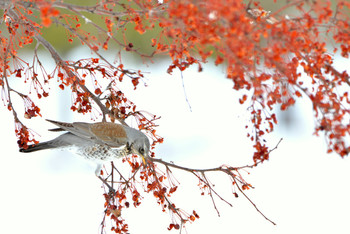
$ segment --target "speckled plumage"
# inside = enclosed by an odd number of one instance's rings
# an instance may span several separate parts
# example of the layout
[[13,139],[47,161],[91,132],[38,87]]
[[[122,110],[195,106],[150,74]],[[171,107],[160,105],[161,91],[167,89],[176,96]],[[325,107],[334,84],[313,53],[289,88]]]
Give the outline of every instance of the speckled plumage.
[[117,148],[112,148],[106,145],[96,144],[94,145],[89,145],[81,147],[79,147],[76,151],[76,153],[82,156],[86,159],[94,161],[112,161],[113,159],[122,157],[126,156],[131,153],[129,149],[127,147]]

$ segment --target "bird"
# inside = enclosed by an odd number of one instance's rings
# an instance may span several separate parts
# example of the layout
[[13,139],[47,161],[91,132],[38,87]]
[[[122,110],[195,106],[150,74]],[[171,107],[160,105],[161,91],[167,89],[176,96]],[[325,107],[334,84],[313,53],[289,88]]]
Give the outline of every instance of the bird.
[[95,171],[96,176],[100,176],[102,164],[109,161],[113,161],[113,159],[122,157],[131,154],[136,154],[142,157],[144,163],[149,154],[150,148],[150,143],[148,137],[143,132],[125,125],[109,122],[99,122],[95,123],[77,122],[70,123],[51,120],[47,119],[47,121],[57,126],[59,128],[50,129],[48,130],[56,132],[65,131],[67,132],[49,141],[39,143],[30,145],[26,148],[21,148],[19,151],[23,153],[27,153],[49,149],[74,149],[76,153],[91,161],[97,162],[97,167]]

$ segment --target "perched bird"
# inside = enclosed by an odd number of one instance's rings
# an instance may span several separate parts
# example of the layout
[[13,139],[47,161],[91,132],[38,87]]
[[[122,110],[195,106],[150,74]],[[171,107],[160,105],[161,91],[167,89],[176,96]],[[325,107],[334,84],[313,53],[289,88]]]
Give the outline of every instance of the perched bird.
[[136,154],[142,157],[142,158],[145,163],[145,157],[148,157],[150,148],[150,142],[146,135],[140,131],[124,125],[108,122],[89,123],[81,122],[66,123],[50,120],[46,120],[58,126],[58,128],[48,130],[51,131],[67,131],[67,132],[49,141],[40,143],[33,145],[29,145],[28,149],[21,148],[20,151],[25,153],[48,149],[63,148],[75,149],[77,153],[85,158],[96,162],[98,166],[95,172],[97,176],[100,174],[100,170],[103,163],[130,154]]

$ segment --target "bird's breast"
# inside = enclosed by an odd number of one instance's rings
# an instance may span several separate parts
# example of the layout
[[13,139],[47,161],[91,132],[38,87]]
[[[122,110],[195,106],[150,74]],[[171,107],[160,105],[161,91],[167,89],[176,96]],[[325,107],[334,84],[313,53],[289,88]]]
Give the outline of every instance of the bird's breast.
[[127,155],[129,150],[125,147],[117,148],[113,148],[109,146],[100,144],[96,144],[87,146],[77,148],[77,154],[78,154],[89,160],[96,161],[111,161],[114,159],[122,157]]

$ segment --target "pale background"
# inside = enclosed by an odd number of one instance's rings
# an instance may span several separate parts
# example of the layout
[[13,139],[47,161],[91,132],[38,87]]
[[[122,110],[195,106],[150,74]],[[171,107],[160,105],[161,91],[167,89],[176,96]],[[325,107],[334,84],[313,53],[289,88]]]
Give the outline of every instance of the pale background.
[[[269,161],[242,175],[256,188],[246,193],[264,214],[275,222],[277,227],[266,221],[242,195],[237,199],[231,195],[231,188],[227,178],[214,173],[210,174],[211,181],[216,184],[216,188],[234,207],[229,207],[218,199],[215,200],[222,217],[218,217],[208,196],[200,196],[200,191],[196,186],[198,181],[186,174],[175,170],[175,176],[182,184],[173,199],[177,206],[189,212],[195,209],[201,218],[185,227],[189,234],[210,233],[290,233],[350,233],[350,182],[350,163],[348,158],[343,159],[336,155],[326,153],[325,138],[312,136],[313,130],[312,105],[308,100],[301,99],[288,113],[278,114],[281,124],[272,135],[266,138],[269,146],[274,147],[282,136],[284,139],[276,150],[272,153]],[[239,166],[252,163],[252,153],[251,142],[247,139],[245,126],[249,116],[246,107],[238,104],[238,99],[241,95],[232,89],[233,83],[225,78],[223,68],[206,65],[203,73],[196,73],[197,67],[183,73],[185,87],[192,113],[186,101],[180,74],[164,75],[169,61],[159,62],[153,65],[129,64],[133,68],[149,71],[146,77],[147,88],[141,84],[135,92],[127,79],[123,85],[127,96],[138,105],[139,109],[148,111],[162,117],[158,122],[158,133],[165,138],[164,143],[156,148],[157,157],[182,165],[198,168],[215,167],[224,164]],[[99,233],[99,227],[104,210],[101,183],[94,175],[95,167],[80,158],[65,151],[45,151],[29,154],[19,154],[14,131],[12,114],[3,106],[1,110],[0,133],[1,157],[0,182],[1,186],[0,201],[0,233],[14,234],[29,233],[73,234],[77,233],[94,234]],[[73,115],[69,110],[71,98],[69,93],[60,91],[53,79],[49,99],[38,103],[42,110],[43,118],[36,118],[26,122],[40,135],[39,140],[44,141],[53,138],[58,133],[47,133],[47,129],[53,127],[44,118],[62,121],[92,121],[90,116]],[[124,213],[131,234],[144,233],[169,233],[166,229],[172,219],[168,214],[163,213],[152,196],[143,194],[144,198],[140,207],[126,209]],[[73,57],[84,54],[78,49],[67,56]],[[52,64],[46,63],[47,69],[52,68]],[[20,111],[22,104],[16,101]],[[344,66],[340,60],[338,67]]]

